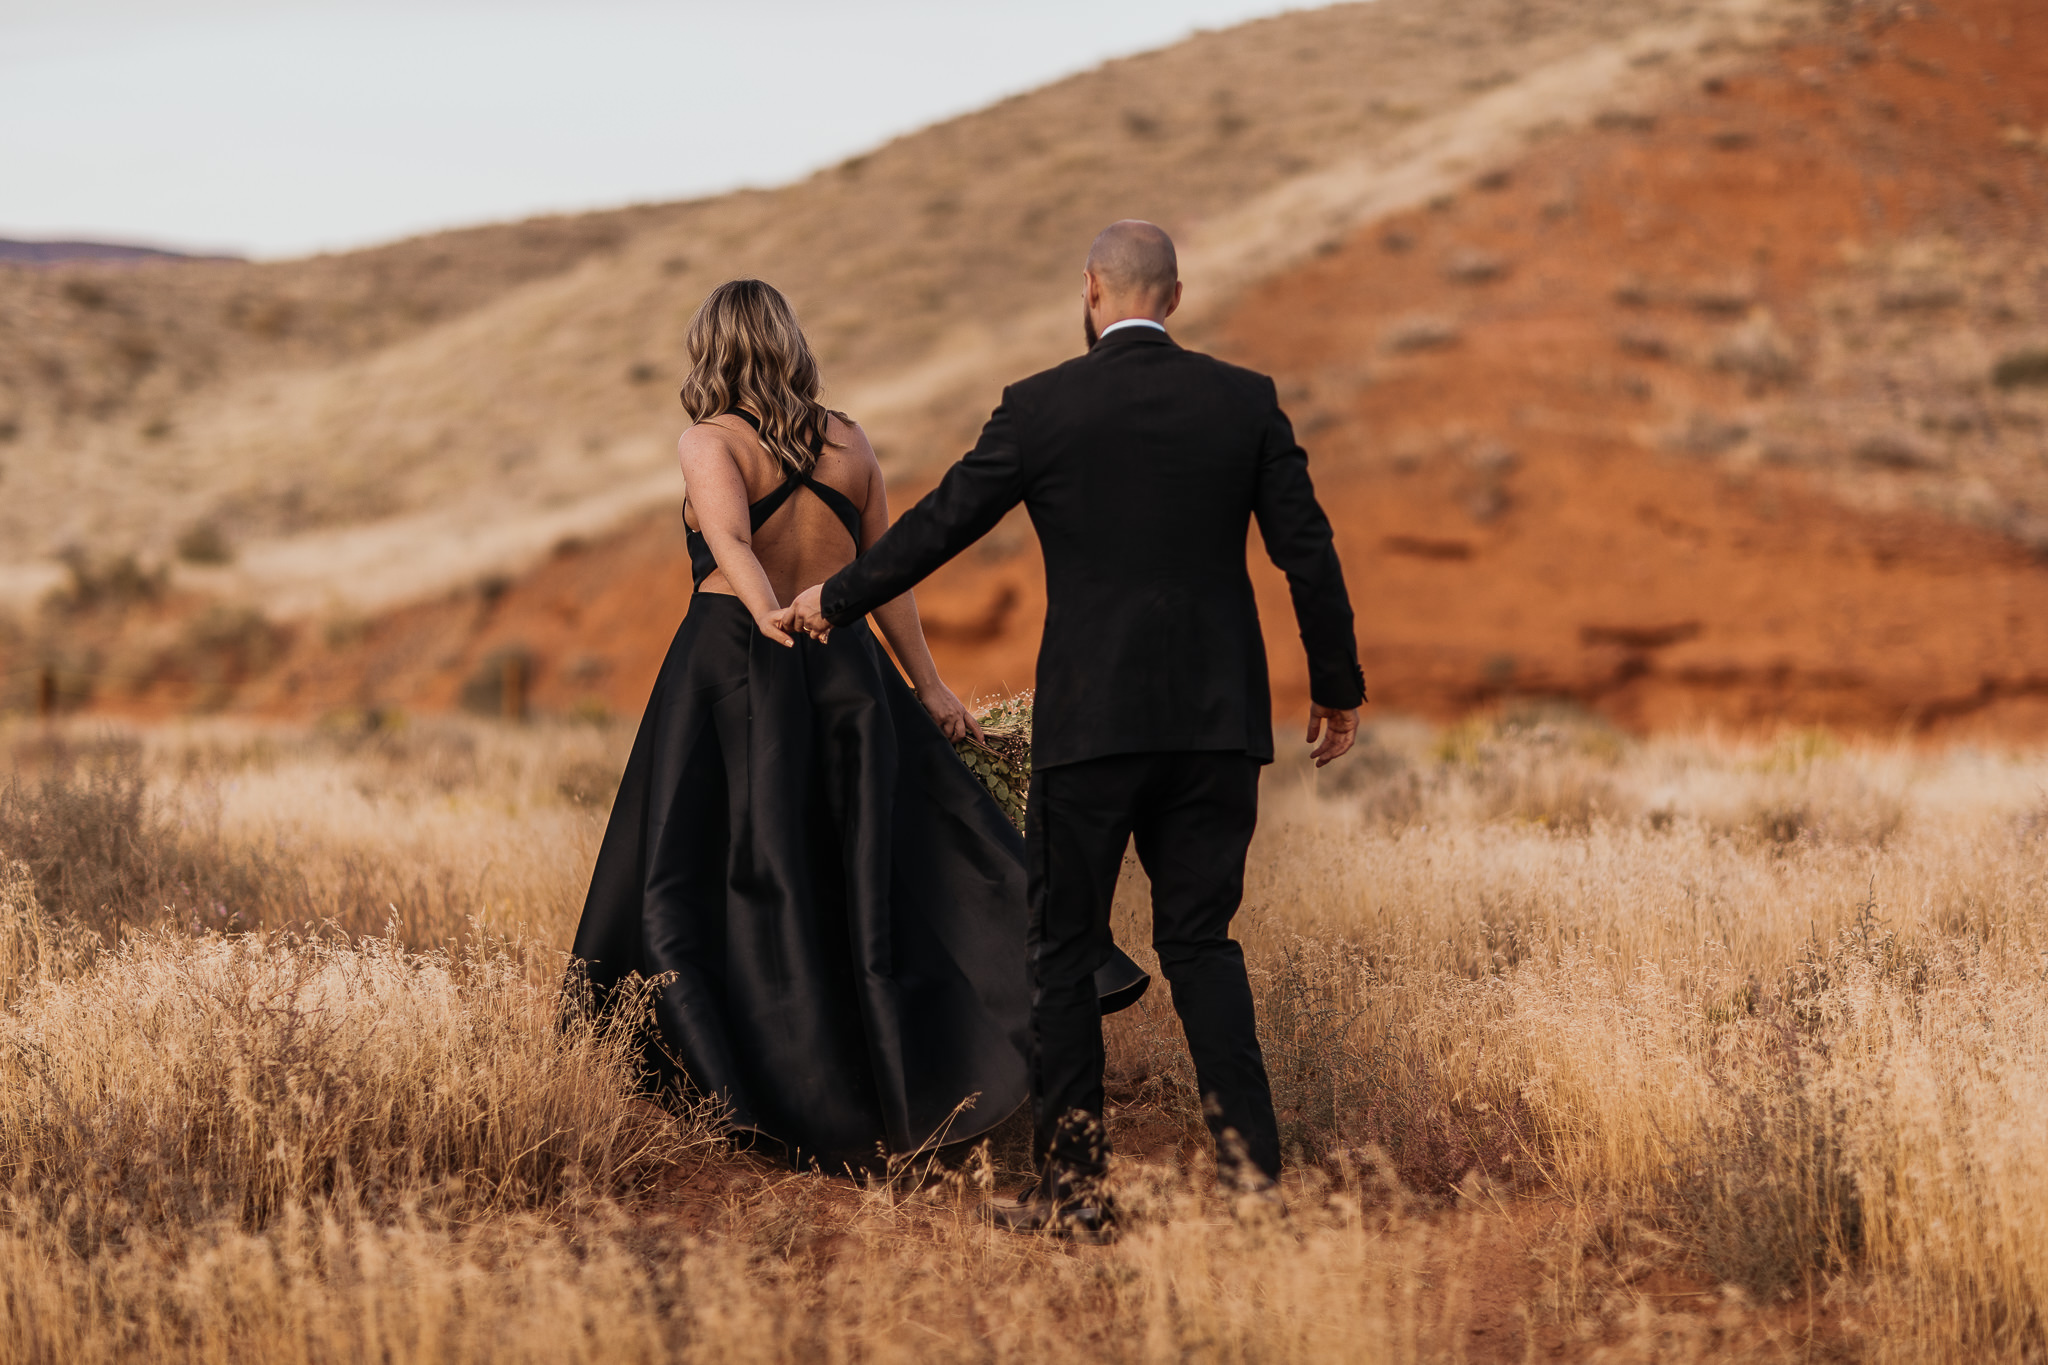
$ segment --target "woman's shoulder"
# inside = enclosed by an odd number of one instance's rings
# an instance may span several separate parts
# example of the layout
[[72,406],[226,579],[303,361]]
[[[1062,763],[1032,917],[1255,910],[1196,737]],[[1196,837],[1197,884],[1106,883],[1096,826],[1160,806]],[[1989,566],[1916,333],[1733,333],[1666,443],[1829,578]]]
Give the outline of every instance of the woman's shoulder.
[[849,414],[828,409],[825,454],[836,455],[862,465],[873,464],[876,459],[873,449],[865,432]]
[[754,430],[740,413],[734,411],[704,417],[693,422],[683,433],[683,439],[722,443],[744,442],[754,435]]
[[739,464],[758,444],[758,439],[737,414],[723,414],[699,420],[684,430],[678,439],[678,454],[684,458],[724,455]]
[[864,432],[849,415],[832,410],[827,417],[826,444],[818,456],[817,475],[850,497],[857,507],[864,510],[881,475],[878,460]]

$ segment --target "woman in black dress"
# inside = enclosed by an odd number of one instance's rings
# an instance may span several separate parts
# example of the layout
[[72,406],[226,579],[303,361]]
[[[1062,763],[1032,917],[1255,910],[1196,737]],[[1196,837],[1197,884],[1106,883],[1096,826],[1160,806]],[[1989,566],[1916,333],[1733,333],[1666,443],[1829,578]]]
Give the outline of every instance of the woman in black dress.
[[[909,594],[872,616],[913,685],[908,687],[864,623],[819,642],[776,629],[770,617],[803,586],[824,580],[882,534],[888,523],[882,475],[861,428],[819,404],[820,374],[791,308],[771,285],[742,279],[715,289],[690,323],[683,405],[694,424],[679,441],[695,592],[658,676],[612,811],[573,948],[599,1008],[627,975],[661,978],[647,1068],[665,1094],[717,1096],[734,1131],[778,1140],[797,1164],[838,1168],[974,1137],[1007,1117],[1026,1097],[1029,1002],[1023,850],[1018,833],[953,751],[953,741],[981,734],[972,716],[938,677]],[[1122,957],[1104,971],[1105,1008],[1130,1002],[1143,990],[1144,974]]]

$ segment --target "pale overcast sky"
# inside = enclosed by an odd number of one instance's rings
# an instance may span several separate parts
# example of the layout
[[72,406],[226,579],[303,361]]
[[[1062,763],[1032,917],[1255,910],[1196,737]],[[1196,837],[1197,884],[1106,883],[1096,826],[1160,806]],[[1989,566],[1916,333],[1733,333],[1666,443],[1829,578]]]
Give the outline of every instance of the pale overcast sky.
[[1263,0],[865,0],[752,0],[748,3],[498,0],[353,0],[0,0],[0,237],[84,237],[278,256],[369,243],[436,227],[780,183],[909,130],[1120,55],[1170,43],[1192,32],[1303,6]]

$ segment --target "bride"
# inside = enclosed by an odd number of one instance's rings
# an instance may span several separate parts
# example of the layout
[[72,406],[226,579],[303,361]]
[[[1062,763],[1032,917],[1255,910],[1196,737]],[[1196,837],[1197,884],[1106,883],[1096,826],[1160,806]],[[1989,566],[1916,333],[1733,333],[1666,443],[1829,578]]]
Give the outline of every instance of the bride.
[[[827,578],[881,536],[889,524],[883,479],[869,441],[852,420],[819,404],[820,372],[790,305],[770,284],[736,279],[711,292],[689,325],[683,407],[694,423],[679,440],[695,591],[655,683],[598,856],[574,949],[599,1007],[629,974],[662,979],[646,1059],[650,1078],[667,1097],[716,1096],[736,1134],[778,1141],[798,1166],[848,1167],[985,1133],[1025,1101],[1030,1040],[1023,845],[1015,829],[954,752],[953,741],[982,737],[975,719],[938,676],[910,594],[872,613],[909,686],[864,623],[819,642],[777,629],[772,616],[804,586]],[[1144,975],[1121,953],[1097,978],[1106,1010],[1137,999]]]

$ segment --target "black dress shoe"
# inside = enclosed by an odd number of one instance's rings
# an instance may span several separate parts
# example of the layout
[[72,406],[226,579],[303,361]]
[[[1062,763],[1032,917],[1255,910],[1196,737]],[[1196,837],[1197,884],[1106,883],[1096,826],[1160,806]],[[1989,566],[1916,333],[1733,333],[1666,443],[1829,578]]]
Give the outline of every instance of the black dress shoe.
[[1090,1244],[1102,1244],[1114,1239],[1116,1224],[1113,1208],[1106,1202],[1090,1204],[1061,1204],[1051,1200],[1034,1199],[1010,1205],[991,1204],[984,1206],[984,1216],[998,1228],[1019,1233],[1055,1236]]
[[985,1204],[983,1213],[996,1227],[1015,1232],[1057,1236],[1090,1243],[1112,1240],[1117,1220],[1114,1204],[1102,1186],[1101,1175],[1050,1160],[1039,1182],[1012,1204]]
[[1227,1198],[1234,1217],[1242,1226],[1285,1224],[1288,1217],[1287,1206],[1276,1179],[1251,1160],[1236,1130],[1226,1128],[1221,1135],[1218,1147],[1217,1189]]
[[1268,1227],[1286,1225],[1289,1218],[1287,1205],[1277,1183],[1268,1178],[1262,1183],[1237,1187],[1229,1190],[1229,1203],[1233,1217],[1241,1225],[1249,1227],[1260,1226]]

